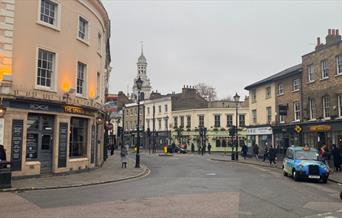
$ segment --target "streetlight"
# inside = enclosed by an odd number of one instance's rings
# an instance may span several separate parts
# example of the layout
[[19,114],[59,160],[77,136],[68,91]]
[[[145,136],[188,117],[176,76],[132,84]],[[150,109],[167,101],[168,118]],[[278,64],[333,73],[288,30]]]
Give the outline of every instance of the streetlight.
[[238,129],[238,105],[240,97],[237,93],[236,93],[234,97],[234,100],[236,104],[236,126],[235,124],[236,128],[235,130],[236,142],[236,159],[234,160],[238,160],[238,148],[239,144]]
[[143,81],[142,79],[141,81],[140,75],[139,77],[136,81],[137,91],[138,89],[137,103],[138,107],[137,128],[137,144],[136,159],[136,163],[135,168],[140,168],[140,156],[139,152],[140,148],[140,115],[140,92],[142,87]]

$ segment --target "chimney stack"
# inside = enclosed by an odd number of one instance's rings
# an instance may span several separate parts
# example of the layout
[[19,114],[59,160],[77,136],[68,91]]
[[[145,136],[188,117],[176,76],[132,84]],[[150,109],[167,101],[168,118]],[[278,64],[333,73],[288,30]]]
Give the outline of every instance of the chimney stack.
[[332,35],[331,34],[331,29],[328,29],[328,36]]
[[341,41],[341,36],[339,34],[339,30],[337,29],[328,29],[328,35],[326,37],[326,45],[331,45],[336,43],[340,41]]
[[340,30],[336,29],[336,35],[339,36],[339,31]]
[[317,37],[317,42],[316,49],[319,45],[320,47],[321,42],[320,44],[320,37]]
[[334,29],[332,29],[332,35],[335,36],[336,34],[336,30]]

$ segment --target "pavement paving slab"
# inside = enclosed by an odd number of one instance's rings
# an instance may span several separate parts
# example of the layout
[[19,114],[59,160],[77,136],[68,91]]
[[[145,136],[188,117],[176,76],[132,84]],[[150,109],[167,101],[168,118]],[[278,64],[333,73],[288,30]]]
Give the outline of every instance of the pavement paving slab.
[[127,168],[121,168],[121,163],[120,156],[117,154],[109,157],[105,162],[102,167],[79,173],[73,173],[65,175],[54,175],[42,177],[32,178],[28,178],[12,179],[12,188],[8,189],[4,189],[0,191],[25,191],[32,190],[53,189],[85,186],[115,182],[141,177],[149,173],[149,169],[144,165],[141,166],[141,168],[135,168],[135,161],[129,158]]

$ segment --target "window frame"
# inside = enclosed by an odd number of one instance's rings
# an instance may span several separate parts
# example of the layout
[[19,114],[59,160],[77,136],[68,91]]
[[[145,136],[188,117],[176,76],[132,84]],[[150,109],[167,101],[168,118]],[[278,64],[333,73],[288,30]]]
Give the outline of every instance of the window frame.
[[[205,125],[205,115],[198,115],[199,124],[198,122],[199,127],[204,127]],[[202,121],[203,123],[201,126]]]
[[[297,101],[293,102],[293,107],[294,117],[294,121],[296,122],[300,121],[301,117],[301,108],[300,101]],[[298,109],[297,107],[298,105]]]
[[273,107],[270,106],[266,107],[266,116],[267,122],[269,125],[272,121],[272,108]]
[[[57,87],[58,69],[58,54],[52,50],[50,49],[39,47],[36,50],[36,54],[35,79],[35,88],[38,89],[47,91],[51,91],[56,92]],[[54,63],[53,70],[51,78],[51,87],[40,85],[38,84],[37,80],[38,76],[38,72],[39,52],[40,50],[48,52],[54,54]]]
[[341,118],[342,118],[342,94],[338,94],[337,96],[338,102],[338,117]]
[[184,123],[185,125],[184,120],[184,116],[180,116],[180,126],[178,127],[183,128],[185,127]]
[[[90,44],[90,23],[89,18],[88,20],[85,16],[79,15],[78,18],[78,22],[77,35],[77,39],[89,46]],[[84,38],[80,37],[79,33],[80,35],[81,20],[87,21],[86,22],[86,32],[83,34],[85,34]]]
[[189,115],[185,117],[187,118],[186,122],[186,128],[191,128],[191,116]]
[[271,86],[269,86],[265,88],[266,93],[265,98],[268,99],[272,97],[272,91]]
[[256,93],[256,89],[252,89],[254,90],[251,90],[251,103],[256,103],[257,101]]
[[[89,119],[78,117],[71,117],[70,122],[70,132],[69,139],[70,137],[69,146],[69,158],[72,159],[82,158],[87,157],[88,151],[87,153],[88,147],[88,141],[90,136],[88,130],[89,132],[89,123],[90,123]],[[71,150],[72,144],[71,146],[72,140],[71,134],[73,134],[72,129],[74,127],[72,121],[76,119],[81,120],[83,120],[86,124],[84,129],[85,137],[85,144],[82,145],[84,148],[83,154],[74,156],[71,153],[72,148]]]
[[[76,96],[79,97],[83,97],[83,98],[87,97],[88,92],[87,91],[88,74],[87,72],[88,68],[87,64],[83,63],[85,62],[77,61],[76,74],[76,87],[75,85],[76,89]],[[83,84],[84,84],[82,88],[83,90],[83,92],[81,93],[78,92],[78,78],[79,68],[79,64],[83,64],[85,67],[84,77]]]
[[314,65],[312,64],[310,65],[308,65],[308,82],[311,83],[315,81],[315,72]]
[[315,120],[317,116],[316,104],[316,100],[314,98],[310,98],[308,99],[309,107],[309,119],[311,120]]
[[322,60],[320,64],[321,64],[321,78],[322,80],[330,78],[329,77],[329,72],[328,63],[327,59],[323,59],[325,60]]
[[57,24],[51,24],[42,20],[41,19],[41,14],[42,0],[39,0],[37,14],[37,24],[50,28],[57,31],[61,31],[61,9],[62,11],[61,3],[59,1],[55,0],[47,0],[57,5],[57,13],[55,13],[56,19],[55,17],[56,23]]
[[322,99],[323,118],[328,119],[326,118],[330,118],[331,114],[331,101],[330,96],[323,96]]
[[179,117],[175,116],[173,117],[174,127],[174,128],[178,128],[178,118]]
[[252,120],[253,124],[256,124],[257,122],[257,110],[255,109],[251,111],[252,113]]
[[[245,114],[239,114],[238,120],[239,124],[239,127],[245,127],[246,126],[246,122],[244,121],[246,121],[246,117]],[[244,117],[243,118],[243,119],[240,118]]]
[[220,128],[221,126],[221,115],[219,114],[214,114],[214,127],[216,128]]
[[[298,78],[294,79],[293,78],[292,85],[292,91],[295,92],[300,90],[300,79]],[[298,84],[295,84],[296,81],[298,81]]]
[[[234,125],[233,120],[233,115],[231,114],[227,114],[226,117],[227,122],[226,123],[226,127],[232,127]],[[228,119],[229,116],[231,119]],[[231,123],[231,125],[228,124]]]
[[283,83],[279,83],[277,87],[277,95],[279,96],[284,95],[284,84]]
[[340,54],[335,57],[336,69],[336,75],[342,75],[342,54]]

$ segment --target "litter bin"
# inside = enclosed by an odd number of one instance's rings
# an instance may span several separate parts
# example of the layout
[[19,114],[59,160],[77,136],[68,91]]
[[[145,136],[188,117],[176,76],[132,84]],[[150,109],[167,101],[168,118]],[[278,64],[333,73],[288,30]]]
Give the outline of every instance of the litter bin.
[[0,187],[1,189],[6,188],[11,188],[11,172],[10,163],[6,161],[0,161]]

